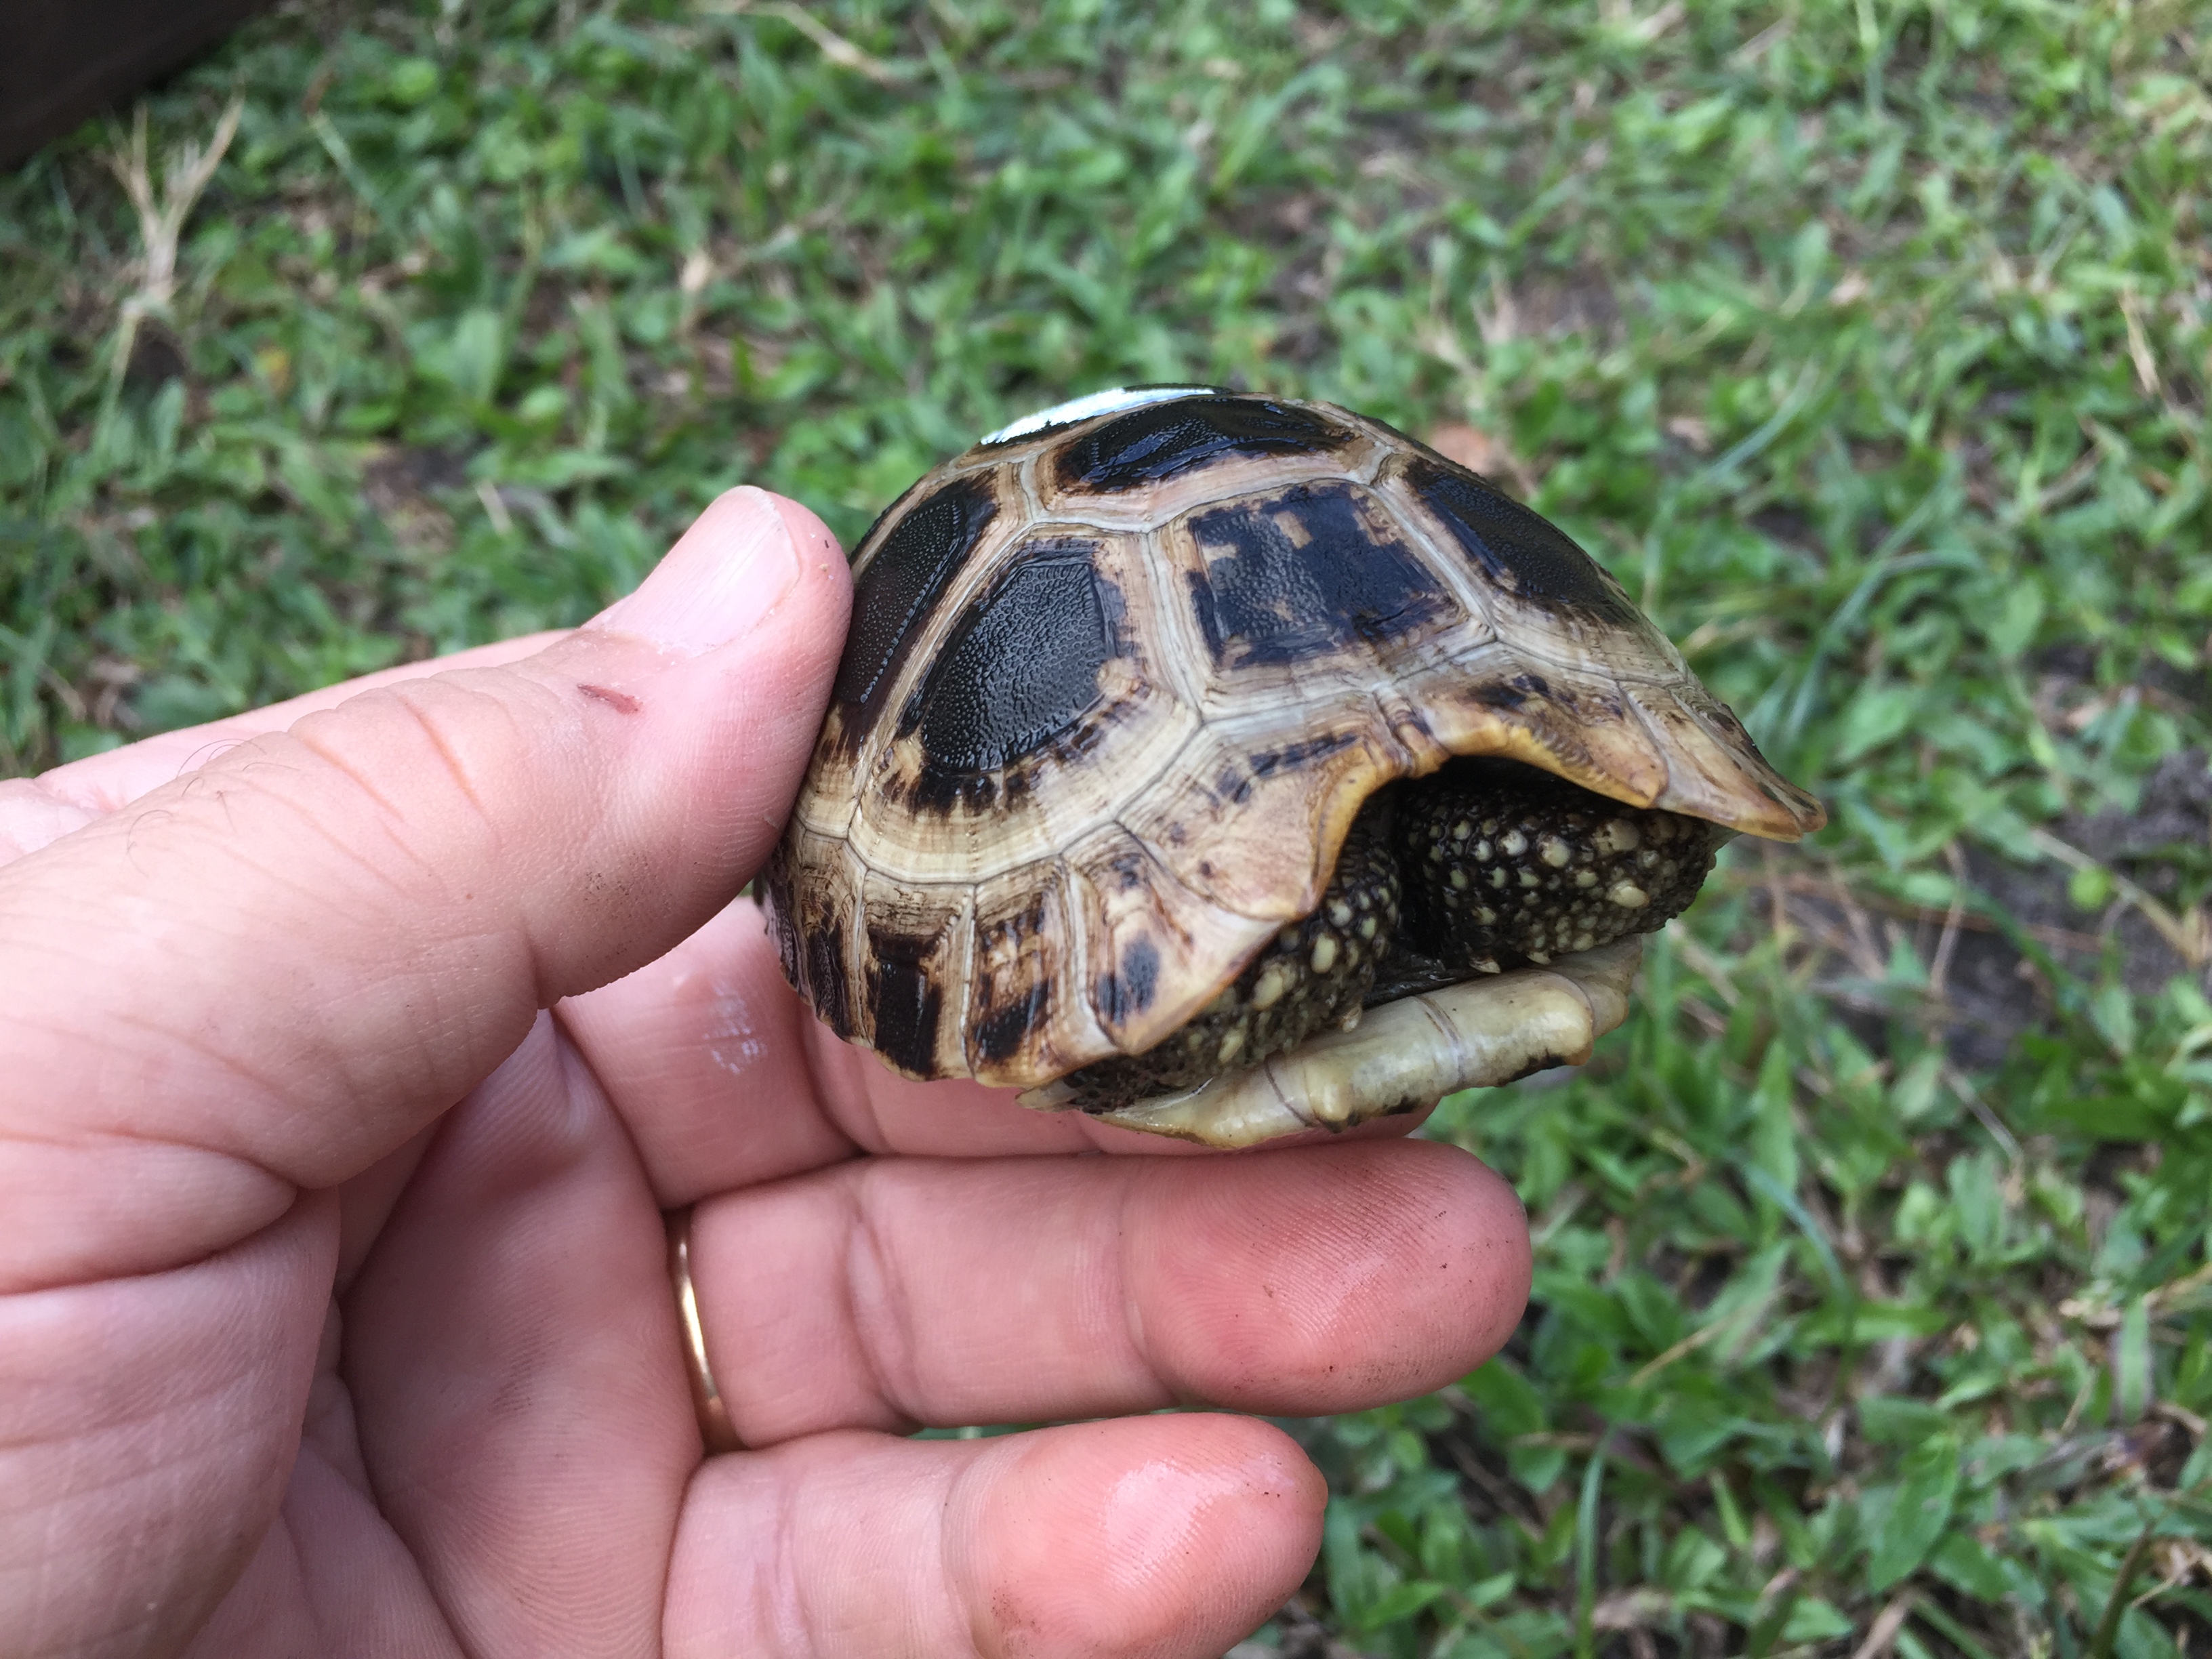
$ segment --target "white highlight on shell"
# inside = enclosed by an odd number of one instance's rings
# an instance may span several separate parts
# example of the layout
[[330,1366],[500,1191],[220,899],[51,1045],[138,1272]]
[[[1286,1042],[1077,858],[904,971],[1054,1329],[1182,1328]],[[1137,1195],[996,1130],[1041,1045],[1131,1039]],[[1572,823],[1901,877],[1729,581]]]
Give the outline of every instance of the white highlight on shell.
[[[1103,1121],[1223,1147],[1240,1147],[1318,1127],[1338,1128],[1407,1106],[1423,1106],[1462,1088],[1500,1085],[1540,1066],[1586,1061],[1596,1038],[1621,1024],[1641,954],[1642,937],[1634,935],[1595,950],[1559,957],[1549,969],[1525,969],[1369,1008],[1356,1030],[1330,1030],[1258,1066],[1099,1115]],[[1054,1084],[1024,1094],[1023,1103],[1049,1110],[1066,1105],[1063,1086]]]
[[1106,389],[1026,416],[983,437],[981,444],[995,444],[1031,435],[1053,427],[1073,424],[1103,414],[1114,413],[1155,403],[1199,395],[1218,395],[1223,389],[1207,386],[1163,386]]

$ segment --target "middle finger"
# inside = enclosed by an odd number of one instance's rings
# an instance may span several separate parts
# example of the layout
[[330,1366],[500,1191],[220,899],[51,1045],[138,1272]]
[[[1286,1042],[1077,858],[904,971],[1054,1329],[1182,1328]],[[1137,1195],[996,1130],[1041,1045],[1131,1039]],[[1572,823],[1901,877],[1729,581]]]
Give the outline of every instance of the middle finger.
[[1284,1416],[1335,1413],[1421,1394],[1465,1374],[1501,1346],[1522,1313],[1531,1263],[1523,1212],[1510,1187],[1470,1155],[1432,1142],[1370,1141],[1210,1158],[865,1159],[704,1200],[695,1213],[692,1261],[709,1358],[741,1440],[757,1447],[825,1430],[1042,1420],[1128,1413],[1194,1401]]

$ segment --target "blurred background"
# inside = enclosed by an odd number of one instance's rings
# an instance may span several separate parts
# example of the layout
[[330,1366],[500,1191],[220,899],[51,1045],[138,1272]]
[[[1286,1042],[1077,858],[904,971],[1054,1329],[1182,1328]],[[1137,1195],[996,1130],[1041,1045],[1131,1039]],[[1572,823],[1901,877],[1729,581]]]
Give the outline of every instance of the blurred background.
[[584,617],[628,586],[716,491],[755,482],[812,505],[848,543],[921,471],[1007,418],[1101,386],[1184,379],[1344,402],[1423,436],[1554,516],[1644,600],[1784,770],[1829,800],[1834,825],[1802,848],[1736,843],[1693,912],[1652,945],[1638,1010],[1585,1072],[1455,1099],[1433,1123],[1517,1182],[1539,1241],[1534,1300],[1504,1356],[1413,1405],[1292,1425],[1334,1483],[1324,1558],[1302,1594],[1245,1650],[1458,1659],[1794,1654],[2158,1658],[2212,1650],[2212,586],[2205,397],[2212,370],[2212,6],[2156,0],[1594,0],[1594,3],[790,4],[774,0],[293,0],[173,76],[0,173],[0,775],[25,772],[394,662]]

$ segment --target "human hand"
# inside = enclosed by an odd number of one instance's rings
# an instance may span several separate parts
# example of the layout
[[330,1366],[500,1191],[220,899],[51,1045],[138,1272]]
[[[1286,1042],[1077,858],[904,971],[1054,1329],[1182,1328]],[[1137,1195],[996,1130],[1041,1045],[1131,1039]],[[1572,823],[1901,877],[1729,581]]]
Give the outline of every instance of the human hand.
[[[825,1036],[782,983],[757,910],[735,894],[773,845],[821,718],[849,603],[844,559],[805,510],[750,489],[719,500],[640,590],[584,629],[391,673],[0,788],[0,1653],[708,1655],[1219,1654],[1296,1589],[1317,1547],[1323,1486],[1291,1441],[1249,1417],[1152,1412],[1179,1402],[1293,1415],[1347,1410],[1434,1389],[1480,1363],[1511,1330],[1528,1283],[1527,1231],[1511,1191],[1471,1158],[1443,1146],[1375,1138],[1234,1156],[1081,1157],[1187,1149],[1023,1108],[969,1084],[910,1085]],[[708,1354],[745,1450],[703,1459],[665,1257],[662,1212],[694,1205],[693,1264]],[[971,1442],[906,1439],[917,1424],[1104,1419]]]

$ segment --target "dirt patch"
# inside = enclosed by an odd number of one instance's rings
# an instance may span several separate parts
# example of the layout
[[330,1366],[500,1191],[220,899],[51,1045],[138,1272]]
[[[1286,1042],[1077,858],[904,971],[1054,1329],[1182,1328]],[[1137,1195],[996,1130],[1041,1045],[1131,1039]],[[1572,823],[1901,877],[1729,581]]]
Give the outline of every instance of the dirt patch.
[[[2057,1017],[2052,971],[2094,983],[2110,975],[2137,995],[2154,995],[2176,976],[2192,975],[2212,994],[2212,930],[2204,895],[2212,864],[2212,757],[2197,749],[2166,757],[2147,781],[2136,810],[2058,818],[2037,845],[2004,852],[1960,842],[1953,872],[1965,890],[1960,902],[1943,910],[1902,904],[1854,889],[1793,848],[1763,848],[1761,880],[1790,928],[1820,957],[1816,981],[1878,1053],[1884,1022],[1903,1017],[1942,1029],[1953,1062],[1970,1071],[2001,1065],[2021,1035]],[[1901,940],[1929,970],[1928,989],[1900,1002],[1888,966]],[[2098,908],[2077,904],[2075,872],[2081,864],[2097,864],[2120,879]],[[2069,866],[2060,848],[2081,860]]]
[[400,547],[441,551],[453,544],[454,520],[435,498],[439,493],[465,489],[467,483],[466,458],[455,452],[432,447],[386,447],[373,457],[363,470],[363,495]]

